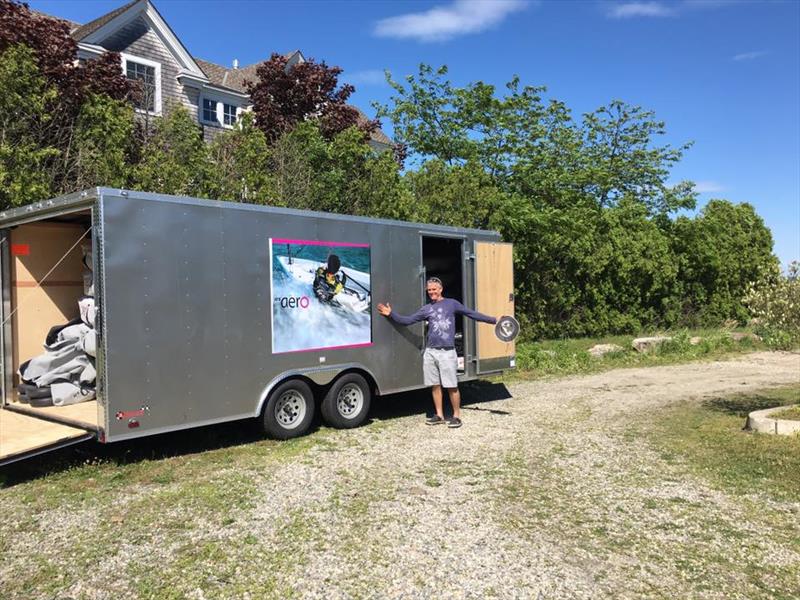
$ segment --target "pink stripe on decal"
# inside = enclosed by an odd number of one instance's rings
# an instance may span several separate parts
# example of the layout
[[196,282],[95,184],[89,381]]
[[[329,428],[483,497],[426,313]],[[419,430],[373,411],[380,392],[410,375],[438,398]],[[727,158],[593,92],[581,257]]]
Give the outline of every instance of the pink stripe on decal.
[[339,242],[312,240],[306,240],[284,239],[271,238],[272,243],[294,244],[298,244],[318,246],[328,246],[351,247],[358,247],[369,248],[370,244],[357,243]]
[[337,346],[329,347],[325,347],[306,349],[294,350],[279,352],[273,352],[273,354],[295,353],[302,352],[307,352],[327,350],[335,350],[357,348],[371,346],[374,344],[371,342],[365,343],[346,345]]

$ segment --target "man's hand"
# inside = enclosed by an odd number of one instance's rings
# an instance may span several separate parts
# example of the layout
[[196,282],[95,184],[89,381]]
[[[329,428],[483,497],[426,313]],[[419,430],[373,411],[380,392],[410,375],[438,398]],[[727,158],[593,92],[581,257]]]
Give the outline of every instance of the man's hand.
[[391,305],[387,303],[386,304],[380,303],[377,306],[378,312],[382,315],[386,317],[387,317],[391,314],[392,310]]

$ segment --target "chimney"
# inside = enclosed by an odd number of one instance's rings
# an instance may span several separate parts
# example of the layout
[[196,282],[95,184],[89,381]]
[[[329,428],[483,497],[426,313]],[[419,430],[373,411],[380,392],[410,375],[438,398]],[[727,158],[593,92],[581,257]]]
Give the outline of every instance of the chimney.
[[238,59],[233,59],[233,64],[232,62],[233,69],[238,69],[239,65],[239,63]]

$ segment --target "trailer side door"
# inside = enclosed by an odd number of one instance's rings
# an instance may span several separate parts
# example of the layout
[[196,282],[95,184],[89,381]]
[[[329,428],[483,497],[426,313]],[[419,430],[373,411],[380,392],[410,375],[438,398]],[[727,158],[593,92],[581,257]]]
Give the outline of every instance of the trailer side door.
[[[514,316],[514,293],[512,244],[507,243],[475,241],[475,288],[476,310],[485,314],[493,316],[507,315]],[[477,346],[477,373],[481,374],[514,367],[515,349],[515,342],[503,342],[496,337],[492,328],[486,325],[476,324]]]

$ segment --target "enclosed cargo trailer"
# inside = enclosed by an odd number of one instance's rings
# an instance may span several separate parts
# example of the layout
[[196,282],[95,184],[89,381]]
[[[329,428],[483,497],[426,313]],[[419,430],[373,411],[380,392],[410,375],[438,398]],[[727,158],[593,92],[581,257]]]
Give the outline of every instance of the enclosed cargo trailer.
[[[282,439],[304,434],[317,408],[332,427],[355,427],[365,420],[373,397],[422,387],[423,323],[405,329],[380,316],[374,306],[388,300],[398,312],[409,314],[426,302],[425,279],[434,275],[443,281],[445,295],[488,315],[513,314],[512,250],[495,232],[401,222],[103,188],[98,188],[0,213],[2,305],[2,410],[0,414],[0,464],[94,437],[105,443],[247,418],[260,418],[267,433]],[[21,403],[17,392],[19,363],[38,353],[50,327],[74,318],[85,287],[80,272],[80,241],[91,241],[96,315],[96,399],[78,404],[37,408]],[[491,326],[457,318],[457,346],[460,382],[514,367],[514,343],[497,340]],[[316,288],[321,272],[331,254],[337,255],[344,290],[332,299]]]

